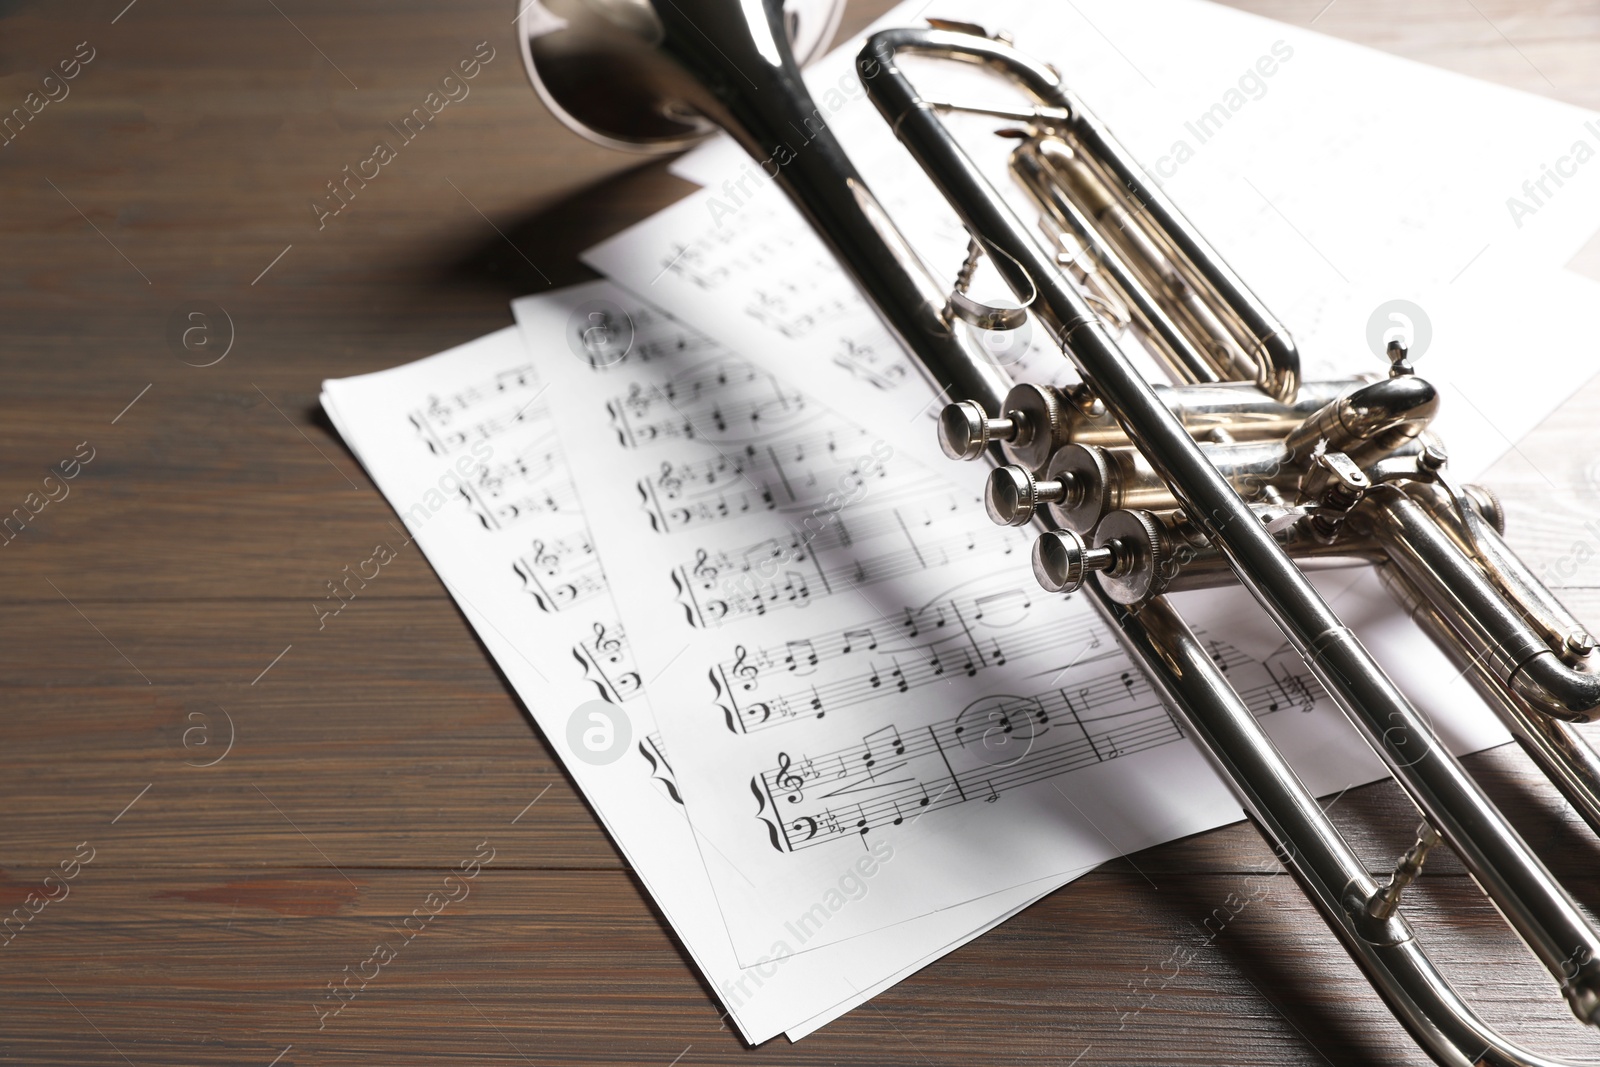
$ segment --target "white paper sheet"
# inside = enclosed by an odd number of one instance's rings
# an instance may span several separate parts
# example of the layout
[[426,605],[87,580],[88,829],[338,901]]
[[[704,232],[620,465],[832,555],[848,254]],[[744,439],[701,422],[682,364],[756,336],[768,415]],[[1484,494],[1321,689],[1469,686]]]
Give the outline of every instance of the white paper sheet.
[[[1024,535],[990,525],[970,491],[938,487],[926,425],[880,416],[867,431],[830,410],[839,395],[813,392],[658,317],[625,291],[599,282],[513,304],[528,338],[547,338],[584,308],[607,306],[606,336],[632,338],[603,357],[577,358],[557,345],[536,354],[613,587],[629,591],[619,606],[642,674],[652,679],[655,708],[738,959],[746,965],[805,934],[807,949],[1240,818],[1238,805],[1081,600],[1031,589]],[[1253,662],[1218,631],[1208,644],[1283,749],[1311,759],[1301,772],[1312,789],[1332,791],[1382,775],[1375,757],[1288,653]],[[1387,608],[1355,624],[1402,683],[1426,682],[1419,700],[1455,752],[1504,741],[1492,718],[1428,641]],[[872,891],[814,926],[806,917],[859,860],[873,869]],[[797,366],[796,383],[823,378]],[[1348,589],[1348,573],[1328,588]]]
[[[626,645],[546,407],[551,401],[532,370],[517,330],[508,328],[438,355],[385,372],[324,383],[323,403],[332,421],[407,526],[374,534],[392,547],[413,536],[747,1039],[757,1043],[787,1029],[803,1036],[1059,886],[1062,878],[1016,889],[824,950],[739,968],[676,795],[676,785]],[[572,712],[604,691],[627,702],[616,705],[632,736],[614,763],[590,763],[567,731]],[[563,328],[545,340],[560,346]]]

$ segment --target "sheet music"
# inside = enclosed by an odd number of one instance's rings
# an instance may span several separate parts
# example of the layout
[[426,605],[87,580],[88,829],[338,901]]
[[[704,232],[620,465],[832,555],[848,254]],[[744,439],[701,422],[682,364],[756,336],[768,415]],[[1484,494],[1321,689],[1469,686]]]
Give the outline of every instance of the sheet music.
[[[1063,880],[1022,886],[835,947],[746,969],[736,963],[680,804],[669,751],[654,722],[572,484],[549,414],[549,401],[515,329],[509,328],[420,362],[373,375],[324,383],[323,403],[335,425],[394,507],[649,891],[749,1041],[760,1042],[783,1030],[800,1037],[1001,921]],[[572,710],[597,697],[622,705],[635,733],[628,751],[614,763],[598,766],[576,757],[566,727]],[[393,533],[386,527],[373,534],[389,542]]]
[[[802,365],[791,380],[663,318],[618,287],[598,283],[516,302],[514,309],[558,401],[551,408],[613,586],[638,672],[646,679],[679,786],[740,962],[749,963],[804,932],[807,951],[1017,884],[1094,864],[1123,852],[1238,819],[1238,806],[1080,598],[1043,593],[1031,582],[1025,533],[991,525],[972,490],[946,484],[920,461],[929,449],[925,425],[853,424],[804,384],[821,378]],[[1247,655],[1220,629],[1204,635],[1214,655],[1285,750],[1316,755],[1304,772],[1311,787],[1332,791],[1382,774],[1373,756],[1290,654]],[[1441,685],[1456,673],[1416,630],[1384,633],[1383,660],[1398,676],[1431,680],[1444,738],[1458,751],[1499,742],[1504,736],[1465,685]],[[760,501],[786,480],[794,497],[683,524],[659,522],[648,491],[666,471],[719,472],[705,484]],[[579,307],[607,305],[611,327],[655,343],[649,358],[582,359],[541,339],[570,324]],[[864,858],[876,869],[869,889],[813,926],[803,919]],[[735,492],[723,478],[743,457],[750,477]],[[825,433],[834,449],[795,448]],[[786,460],[757,469],[756,455]]]

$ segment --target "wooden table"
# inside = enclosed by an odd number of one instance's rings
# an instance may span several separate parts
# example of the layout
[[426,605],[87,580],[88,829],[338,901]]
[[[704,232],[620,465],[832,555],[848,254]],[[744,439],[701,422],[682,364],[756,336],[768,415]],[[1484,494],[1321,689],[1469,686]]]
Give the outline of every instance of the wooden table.
[[[403,363],[508,324],[507,298],[584,278],[575,251],[685,193],[659,163],[640,165],[569,137],[535,102],[517,60],[507,0],[342,3],[88,0],[74,5],[5,4],[0,107],[20,106],[50,67],[80,57],[75,77],[0,148],[6,202],[0,234],[2,513],[54,496],[4,547],[0,737],[0,913],[62,892],[0,947],[0,1061],[33,1064],[938,1064],[1417,1063],[1420,1059],[1296,889],[1246,827],[1226,829],[1111,863],[805,1041],[747,1048],[719,1023],[719,1007],[414,548],[322,631],[312,605],[329,581],[388,536],[390,511],[317,411],[319,381]],[[1542,94],[1600,107],[1600,4],[1567,2],[1246,0],[1253,10]],[[1569,601],[1600,618],[1596,533],[1600,385],[1590,386],[1498,468],[1515,542],[1538,568],[1571,557]],[[1551,1050],[1592,1055],[1597,1042],[1565,1018],[1550,983],[1445,855],[1421,881],[1422,925],[1439,959],[1510,1033]],[[1471,760],[1588,905],[1600,904],[1600,851],[1517,754],[1503,749]],[[497,856],[468,899],[419,936],[339,1015],[318,1028],[322,994],[485,840]],[[483,40],[496,51],[470,89],[331,219],[309,207]],[[1332,810],[1376,866],[1399,854],[1412,827],[1396,789],[1353,789]],[[187,366],[170,339],[206,301],[225,311],[234,341],[215,366]],[[1244,886],[1266,893],[1207,943],[1202,923]],[[213,308],[216,353],[227,331]]]

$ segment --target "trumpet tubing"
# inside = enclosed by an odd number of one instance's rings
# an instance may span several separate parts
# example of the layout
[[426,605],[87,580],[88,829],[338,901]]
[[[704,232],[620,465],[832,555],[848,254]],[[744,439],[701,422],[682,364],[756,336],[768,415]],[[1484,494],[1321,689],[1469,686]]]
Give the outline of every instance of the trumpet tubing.
[[[876,33],[857,58],[867,95],[964,224],[971,241],[967,264],[949,286],[932,277],[827,129],[800,79],[791,41],[813,49],[831,6],[763,0],[551,0],[563,29],[522,9],[523,57],[538,91],[566,122],[600,142],[646,150],[681,147],[718,123],[760,161],[789,153],[775,177],[933,382],[956,398],[939,416],[938,443],[950,459],[994,461],[984,503],[996,523],[1037,528],[1032,569],[1047,590],[1081,590],[1232,786],[1249,814],[1400,1021],[1440,1064],[1549,1064],[1490,1030],[1439,975],[1405,920],[1404,893],[1431,847],[1447,843],[1542,963],[1581,1022],[1600,1024],[1600,933],[1308,581],[1305,571],[1333,563],[1373,565],[1416,621],[1458,662],[1519,742],[1585,819],[1600,832],[1600,759],[1568,725],[1600,717],[1598,642],[1504,543],[1504,513],[1489,490],[1455,482],[1444,445],[1428,430],[1440,397],[1393,344],[1388,375],[1304,383],[1292,338],[1052,68],[978,26],[946,22]],[[1391,874],[1375,878],[1342,838],[1164,595],[1224,585],[1248,589],[1415,803],[1424,825]],[[1047,329],[1081,379],[1069,389],[1012,380],[957,323],[1011,330],[1031,319]],[[897,60],[907,54],[979,64],[1018,88],[1024,104],[1009,112],[923,99]],[[953,110],[1007,119],[1011,174],[1040,215],[1032,227],[1018,217],[942,121]],[[1023,310],[992,307],[969,293],[974,267],[987,258]],[[1148,383],[1130,356],[1150,355],[1171,381]],[[798,154],[784,140],[802,126],[809,140]]]

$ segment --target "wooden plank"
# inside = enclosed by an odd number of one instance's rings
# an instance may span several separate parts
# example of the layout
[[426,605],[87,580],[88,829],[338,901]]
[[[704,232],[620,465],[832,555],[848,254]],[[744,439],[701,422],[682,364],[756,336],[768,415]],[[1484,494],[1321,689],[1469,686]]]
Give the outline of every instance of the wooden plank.
[[[1336,945],[1300,937],[1315,918],[1287,878],[1101,872],[930,967],[866,1007],[797,1046],[779,1040],[752,1051],[720,1027],[718,1010],[633,882],[620,872],[529,871],[503,866],[505,832],[495,828],[451,842],[434,869],[352,871],[353,885],[327,869],[275,871],[117,869],[110,842],[79,874],[67,899],[48,906],[3,949],[7,1053],[27,1063],[157,1062],[178,1064],[266,1063],[290,1045],[282,1063],[409,1062],[666,1063],[693,1047],[683,1062],[776,1064],[1037,1062],[1099,1064],[1286,1064],[1419,1061]],[[1504,1000],[1508,985],[1548,983],[1464,878],[1429,879],[1430,902],[1457,908],[1448,928],[1423,924],[1446,970],[1488,1001],[1487,1013],[1517,1038],[1573,1055],[1589,1040],[1558,1004]],[[495,857],[474,879],[445,884],[446,871],[486,849]],[[343,982],[346,972],[370,977],[337,1000],[326,985]],[[440,890],[460,898],[442,907],[427,895]],[[379,943],[392,950],[382,966],[370,962]],[[415,911],[440,907],[425,923]]]

